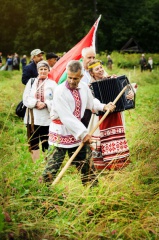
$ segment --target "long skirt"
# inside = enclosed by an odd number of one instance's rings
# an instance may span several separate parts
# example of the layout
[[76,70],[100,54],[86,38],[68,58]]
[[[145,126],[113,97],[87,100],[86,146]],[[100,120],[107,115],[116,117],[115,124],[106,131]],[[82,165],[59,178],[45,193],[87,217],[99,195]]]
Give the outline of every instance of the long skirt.
[[[105,169],[110,170],[112,169],[117,170],[122,168],[126,166],[130,163],[129,156],[129,150],[126,138],[125,137],[125,132],[122,119],[121,113],[116,112],[108,115],[101,125],[99,127],[94,133],[92,137],[92,142],[91,146],[92,152],[92,156],[94,163],[95,168],[98,170],[103,170]],[[101,117],[94,114],[92,114],[88,129],[93,129],[93,128],[97,123],[100,119]]]

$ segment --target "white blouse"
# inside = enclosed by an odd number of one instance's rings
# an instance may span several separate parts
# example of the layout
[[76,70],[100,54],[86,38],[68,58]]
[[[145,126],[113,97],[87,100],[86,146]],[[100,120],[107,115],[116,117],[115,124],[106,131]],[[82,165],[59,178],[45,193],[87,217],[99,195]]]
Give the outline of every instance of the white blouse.
[[[50,126],[49,125],[51,121],[50,114],[54,92],[57,85],[56,82],[47,78],[46,78],[42,84],[44,85],[44,102],[47,106],[46,108],[39,110],[36,108],[35,107],[38,99],[36,98],[37,86],[38,82],[38,78],[35,78],[35,80],[31,87],[31,78],[28,82],[25,88],[23,95],[23,102],[25,106],[31,109],[33,109],[34,121],[34,125],[46,126]],[[27,122],[27,110],[24,119],[24,123],[26,124]],[[31,123],[31,120],[28,121]]]

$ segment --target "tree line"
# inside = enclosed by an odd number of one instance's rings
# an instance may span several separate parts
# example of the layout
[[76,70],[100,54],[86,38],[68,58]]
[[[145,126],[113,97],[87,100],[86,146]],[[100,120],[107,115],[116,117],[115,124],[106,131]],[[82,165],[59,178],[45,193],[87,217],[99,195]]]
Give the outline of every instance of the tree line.
[[132,37],[135,39],[145,52],[158,52],[159,28],[159,0],[136,0],[126,1],[114,0],[110,1],[106,0],[83,0],[79,1],[75,0],[44,0],[29,0],[25,1],[17,0],[0,0],[1,11],[0,18],[0,29],[1,35],[0,46],[0,50],[5,54],[16,52],[20,54],[28,54],[33,48],[40,48],[45,51],[64,52],[70,49],[86,35],[100,14],[102,15],[98,28],[97,35],[97,46],[98,52],[102,51],[106,51],[110,52],[114,50],[119,51],[126,42]]

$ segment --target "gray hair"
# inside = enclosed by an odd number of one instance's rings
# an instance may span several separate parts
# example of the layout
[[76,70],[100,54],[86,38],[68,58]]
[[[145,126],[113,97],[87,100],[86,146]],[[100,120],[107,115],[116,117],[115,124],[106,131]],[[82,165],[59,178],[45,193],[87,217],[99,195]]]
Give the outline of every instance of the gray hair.
[[47,67],[50,71],[50,68],[48,62],[44,60],[40,61],[37,63],[37,69],[39,69],[41,67]]
[[66,72],[68,72],[68,70],[72,72],[78,72],[80,70],[81,71],[81,75],[85,74],[84,73],[83,65],[81,64],[82,63],[77,60],[72,60],[68,62],[66,68]]
[[83,48],[81,53],[82,57],[84,57],[88,54],[87,53],[91,51],[92,52],[96,54],[96,52],[94,48],[92,47],[94,46],[90,46],[90,47]]

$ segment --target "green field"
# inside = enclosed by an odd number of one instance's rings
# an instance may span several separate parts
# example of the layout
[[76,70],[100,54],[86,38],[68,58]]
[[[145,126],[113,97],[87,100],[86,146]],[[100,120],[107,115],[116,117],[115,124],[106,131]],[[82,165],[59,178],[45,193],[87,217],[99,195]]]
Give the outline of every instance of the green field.
[[1,163],[0,174],[1,181],[0,188],[0,239],[5,240],[52,240],[57,239],[64,240],[68,239],[75,240],[105,240],[109,239],[124,240],[130,239],[135,240],[155,240],[159,239],[159,71],[156,66],[152,72],[145,71],[141,73],[139,67],[129,68],[118,68],[114,54],[114,60],[113,73],[120,75],[125,74],[129,78],[130,82],[136,82],[138,86],[138,90],[136,96],[136,108],[125,112],[126,126],[126,133],[131,155],[131,164],[126,168],[121,171],[114,171],[98,173],[99,186],[92,188],[82,186],[79,175],[74,167],[70,166],[66,173],[55,187],[48,187],[40,181],[40,177],[46,163],[42,154],[39,160],[34,164],[28,151],[26,135],[26,130],[22,120],[15,115],[15,107],[21,99],[24,87],[21,83],[21,72],[16,71],[12,72],[0,71],[0,87],[1,91],[0,98],[0,158]]

